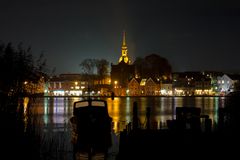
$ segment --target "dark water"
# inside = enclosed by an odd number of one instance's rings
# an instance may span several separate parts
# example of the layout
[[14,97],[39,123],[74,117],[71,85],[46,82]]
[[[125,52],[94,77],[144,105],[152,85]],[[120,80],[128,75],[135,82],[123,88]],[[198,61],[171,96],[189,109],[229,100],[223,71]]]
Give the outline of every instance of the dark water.
[[[114,130],[116,133],[120,131],[124,128],[127,123],[131,122],[132,117],[133,103],[136,101],[138,105],[138,111],[140,120],[143,125],[146,118],[146,108],[150,106],[151,112],[151,120],[160,126],[160,122],[165,123],[167,120],[175,118],[175,111],[176,107],[197,107],[201,108],[202,114],[210,115],[208,116],[213,120],[213,124],[217,124],[217,118],[218,108],[224,107],[224,97],[120,97],[122,98],[117,97],[113,100],[110,98],[101,98],[107,100],[108,106],[109,115],[113,118],[114,126]],[[47,127],[53,127],[52,129],[60,130],[64,130],[66,126],[68,126],[69,119],[72,115],[73,111],[73,103],[76,101],[81,100],[84,98],[68,97],[45,97],[41,98],[37,98],[31,106],[33,113],[34,117],[36,117],[41,125]]]
[[[124,129],[126,124],[130,122],[132,118],[133,102],[137,102],[138,106],[138,110],[140,122],[144,126],[146,119],[146,108],[150,106],[151,112],[151,120],[155,125],[158,128],[165,125],[167,120],[174,119],[176,115],[175,116],[175,111],[176,107],[197,107],[201,108],[201,114],[209,115],[209,118],[212,119],[213,127],[217,124],[218,114],[218,108],[224,107],[224,103],[225,99],[224,97],[115,97],[114,101],[110,98],[101,98],[107,100],[108,106],[109,115],[113,118],[113,129],[117,137],[120,131]],[[66,156],[62,159],[70,159],[72,153],[71,136],[71,128],[69,120],[73,113],[73,103],[76,101],[81,100],[84,98],[76,97],[43,97],[35,99],[31,105],[32,117],[37,125],[38,131],[42,136],[42,142],[49,145],[44,146],[42,152],[48,152],[53,149],[45,146],[58,146],[59,152],[56,149],[53,153],[56,159],[61,156]],[[59,155],[60,152],[63,155]],[[113,157],[108,159],[114,159]]]

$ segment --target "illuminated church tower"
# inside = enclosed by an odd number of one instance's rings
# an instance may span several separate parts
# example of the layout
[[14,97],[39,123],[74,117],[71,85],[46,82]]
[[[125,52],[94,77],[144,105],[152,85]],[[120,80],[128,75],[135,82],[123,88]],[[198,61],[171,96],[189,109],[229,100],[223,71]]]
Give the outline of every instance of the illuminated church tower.
[[128,57],[128,51],[126,43],[126,33],[124,30],[123,35],[122,50],[121,57],[119,59],[119,63],[123,62],[127,64],[130,64],[130,59]]
[[129,79],[133,78],[134,76],[134,65],[131,65],[130,62],[128,55],[126,41],[126,34],[127,33],[123,32],[122,51],[121,56],[119,59],[118,64],[114,65],[115,64],[111,64],[111,81],[113,92],[114,92],[116,96],[125,96],[126,94]]

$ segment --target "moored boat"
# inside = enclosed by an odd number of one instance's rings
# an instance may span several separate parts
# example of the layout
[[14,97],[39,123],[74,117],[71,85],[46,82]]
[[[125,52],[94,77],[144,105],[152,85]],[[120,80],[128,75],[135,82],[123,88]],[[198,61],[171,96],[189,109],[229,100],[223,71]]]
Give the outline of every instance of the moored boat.
[[94,155],[96,153],[102,153],[106,154],[108,150],[108,149],[111,145],[112,119],[109,115],[108,113],[107,102],[104,100],[100,100],[86,99],[88,100],[83,100],[75,102],[74,101],[73,110],[73,115],[70,119],[70,122],[72,126],[72,138],[71,140],[74,148],[74,152],[85,152],[89,154],[87,155],[92,154],[90,156]]

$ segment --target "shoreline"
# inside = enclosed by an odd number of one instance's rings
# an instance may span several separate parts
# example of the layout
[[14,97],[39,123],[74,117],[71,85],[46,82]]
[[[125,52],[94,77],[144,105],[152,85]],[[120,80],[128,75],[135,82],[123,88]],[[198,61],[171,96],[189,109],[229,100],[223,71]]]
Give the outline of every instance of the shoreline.
[[[163,96],[115,96],[115,98],[120,97],[127,97],[125,98],[130,97],[173,97],[171,98],[178,97],[230,97],[226,95],[225,96],[215,95],[201,95],[185,96],[165,96],[161,95]],[[95,97],[106,98],[113,98],[110,96],[34,96],[37,97],[80,97],[84,98],[88,97],[92,97],[97,98]]]

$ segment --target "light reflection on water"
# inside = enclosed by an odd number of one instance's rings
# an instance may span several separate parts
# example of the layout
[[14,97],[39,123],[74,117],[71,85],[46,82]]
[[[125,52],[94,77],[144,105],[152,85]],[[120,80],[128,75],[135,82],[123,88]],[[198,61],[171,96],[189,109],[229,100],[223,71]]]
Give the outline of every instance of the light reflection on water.
[[[150,119],[152,123],[158,129],[162,127],[166,126],[166,120],[176,119],[176,113],[175,111],[176,107],[196,107],[201,108],[202,114],[207,115],[212,119],[213,125],[217,124],[218,116],[218,108],[224,107],[224,103],[225,99],[224,97],[115,97],[113,101],[111,98],[102,98],[107,101],[109,114],[113,121],[113,129],[117,136],[119,135],[119,131],[122,131],[125,127],[127,123],[131,122],[132,119],[133,103],[137,101],[138,107],[138,116],[141,123],[143,126],[146,122],[146,110],[149,106],[151,110]],[[71,127],[69,121],[70,118],[73,114],[73,106],[74,102],[84,99],[80,97],[42,97],[36,99],[31,105],[30,109],[32,110],[33,116],[37,121],[38,128],[42,131],[42,136],[46,142],[47,146],[43,146],[43,150],[47,153],[52,149],[45,149],[52,145],[53,139],[56,146],[61,146],[60,150],[64,151],[63,155],[67,155],[70,160],[72,156],[70,153],[72,152],[71,137]]]
[[[201,108],[202,114],[209,115],[213,122],[213,124],[217,124],[217,120],[218,118],[217,113],[219,107],[224,107],[224,97],[115,97],[113,101],[111,98],[102,98],[107,101],[108,107],[108,111],[110,116],[113,120],[113,128],[116,133],[124,129],[125,125],[130,122],[131,122],[132,116],[133,102],[137,101],[138,107],[138,114],[141,124],[145,125],[144,124],[146,120],[146,108],[150,106],[151,112],[151,121],[155,123],[159,129],[160,123],[166,123],[167,120],[175,119],[176,115],[175,111],[176,107],[184,107],[182,106],[191,107],[197,107]],[[65,126],[69,124],[69,119],[72,115],[73,111],[73,102],[78,101],[84,99],[80,97],[43,97],[36,99],[34,104],[32,104],[32,108],[34,108],[34,115],[42,120],[45,126]]]

